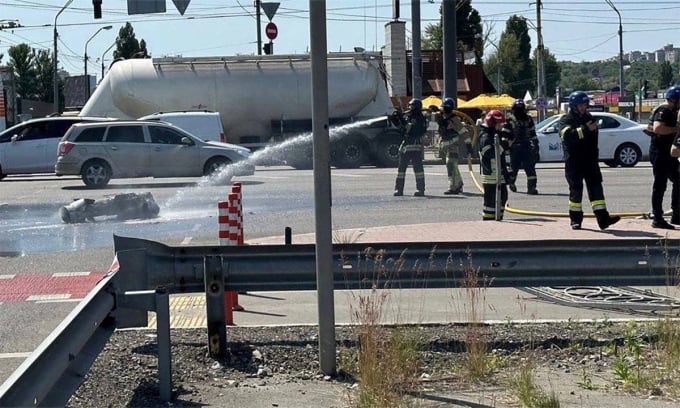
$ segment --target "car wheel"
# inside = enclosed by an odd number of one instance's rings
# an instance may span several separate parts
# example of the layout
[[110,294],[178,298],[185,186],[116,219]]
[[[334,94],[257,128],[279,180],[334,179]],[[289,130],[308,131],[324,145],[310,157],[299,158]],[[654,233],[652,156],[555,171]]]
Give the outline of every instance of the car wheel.
[[378,166],[385,167],[395,167],[398,165],[399,157],[399,148],[401,140],[400,136],[396,133],[390,133],[389,135],[378,142],[376,150],[376,161]]
[[209,160],[204,167],[204,175],[206,176],[215,175],[219,174],[222,169],[232,163],[227,159],[223,157],[214,157]]
[[641,156],[641,152],[640,148],[636,145],[631,143],[625,143],[620,146],[616,149],[615,158],[616,162],[622,167],[632,167],[636,165],[640,160]]
[[2,172],[2,168],[0,165],[0,180],[4,179],[7,175]]
[[366,144],[361,136],[347,136],[334,143],[333,150],[333,165],[339,168],[358,168],[368,160],[368,152]]
[[82,180],[87,187],[100,188],[106,186],[110,181],[112,174],[110,166],[105,162],[101,160],[91,160],[84,164],[81,171],[81,176]]

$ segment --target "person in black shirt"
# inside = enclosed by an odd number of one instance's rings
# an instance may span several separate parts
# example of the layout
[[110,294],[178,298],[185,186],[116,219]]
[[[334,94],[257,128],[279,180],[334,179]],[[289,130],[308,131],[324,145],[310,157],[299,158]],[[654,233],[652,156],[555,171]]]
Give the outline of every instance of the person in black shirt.
[[[649,155],[653,170],[652,203],[652,214],[653,218],[652,227],[664,229],[675,229],[671,224],[680,225],[680,204],[678,195],[680,192],[678,188],[680,173],[678,169],[678,161],[671,156],[671,149],[676,133],[677,117],[680,106],[680,86],[675,85],[666,91],[666,102],[655,109],[650,117],[647,134],[651,136]],[[668,179],[672,184],[671,201],[672,215],[670,225],[664,218],[663,201]]]

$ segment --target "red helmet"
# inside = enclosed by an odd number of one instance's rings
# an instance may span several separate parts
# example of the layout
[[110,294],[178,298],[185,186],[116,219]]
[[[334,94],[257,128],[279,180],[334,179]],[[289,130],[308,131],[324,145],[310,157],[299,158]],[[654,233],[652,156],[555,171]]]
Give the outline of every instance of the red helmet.
[[497,110],[492,110],[488,112],[484,118],[484,124],[488,127],[492,128],[496,126],[496,124],[501,124],[505,123],[505,116],[501,111]]

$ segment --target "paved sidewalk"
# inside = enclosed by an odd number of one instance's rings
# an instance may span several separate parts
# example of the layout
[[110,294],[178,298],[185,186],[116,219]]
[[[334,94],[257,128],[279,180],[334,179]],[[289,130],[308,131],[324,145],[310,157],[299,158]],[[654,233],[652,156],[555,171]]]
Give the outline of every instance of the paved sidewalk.
[[[352,243],[373,242],[449,242],[515,240],[590,239],[629,239],[652,238],[680,238],[680,228],[673,230],[656,229],[651,227],[651,221],[646,219],[625,218],[605,231],[600,231],[594,218],[586,218],[583,223],[583,230],[571,230],[568,218],[528,217],[501,221],[476,221],[389,226],[373,228],[360,228],[334,231],[334,235]],[[285,242],[282,235],[248,240],[248,244],[281,244]],[[304,244],[315,243],[315,233],[294,235],[292,240],[293,244]]]

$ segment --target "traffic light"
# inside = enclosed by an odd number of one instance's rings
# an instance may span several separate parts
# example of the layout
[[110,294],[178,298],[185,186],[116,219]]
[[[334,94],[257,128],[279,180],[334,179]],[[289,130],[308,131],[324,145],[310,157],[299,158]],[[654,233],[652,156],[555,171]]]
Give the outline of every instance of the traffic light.
[[101,9],[102,4],[102,0],[93,0],[94,16],[95,19],[101,19],[102,17],[102,7]]
[[641,90],[641,98],[647,98],[648,85],[648,81],[647,80],[643,80],[643,84]]
[[271,42],[267,42],[269,43],[265,43],[263,47],[263,50],[266,55],[269,55],[273,53],[273,43]]

